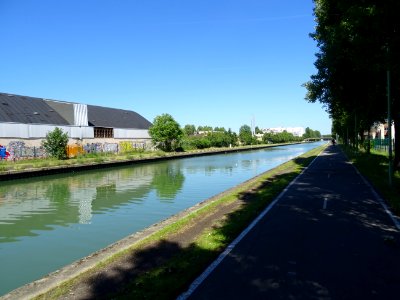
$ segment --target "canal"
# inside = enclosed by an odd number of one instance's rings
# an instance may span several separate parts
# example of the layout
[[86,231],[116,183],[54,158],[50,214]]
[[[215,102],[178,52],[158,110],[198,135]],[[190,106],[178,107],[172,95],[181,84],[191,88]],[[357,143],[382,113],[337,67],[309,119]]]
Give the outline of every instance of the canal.
[[16,288],[39,278],[131,234],[169,217],[204,200],[281,164],[324,143],[318,142],[215,155],[169,160],[67,174],[56,175],[2,182],[0,188],[0,296]]

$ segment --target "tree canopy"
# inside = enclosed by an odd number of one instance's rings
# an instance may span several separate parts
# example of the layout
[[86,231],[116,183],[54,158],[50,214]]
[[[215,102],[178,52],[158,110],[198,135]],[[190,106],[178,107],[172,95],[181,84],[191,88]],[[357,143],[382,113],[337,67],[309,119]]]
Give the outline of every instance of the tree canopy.
[[188,124],[184,126],[183,130],[186,135],[191,136],[189,135],[194,135],[196,133],[196,129],[195,125]]
[[174,119],[171,115],[167,114],[163,114],[158,116],[154,119],[153,124],[149,129],[149,133],[153,141],[157,146],[163,150],[167,151],[171,151],[176,149],[179,145],[183,135],[183,132],[178,123]]
[[312,130],[312,129],[308,127],[305,129],[305,133],[303,134],[303,138],[321,138],[321,133],[317,130]]
[[250,126],[246,125],[244,125],[240,127],[239,132],[239,139],[242,144],[246,145],[250,145],[252,144],[254,140]]
[[311,80],[305,84],[307,91],[306,100],[313,102],[319,101],[324,104],[333,121],[333,132],[340,135],[345,142],[350,141],[357,146],[359,137],[363,138],[363,132],[370,129],[373,124],[378,121],[384,122],[387,118],[388,110],[386,89],[388,71],[390,71],[392,82],[392,86],[390,103],[392,107],[393,118],[396,129],[396,152],[395,159],[397,166],[400,160],[400,24],[398,14],[400,10],[400,1],[394,0],[314,0],[315,5],[314,12],[317,22],[315,31],[310,35],[317,43],[319,51],[316,55],[315,67],[318,73],[311,76]]

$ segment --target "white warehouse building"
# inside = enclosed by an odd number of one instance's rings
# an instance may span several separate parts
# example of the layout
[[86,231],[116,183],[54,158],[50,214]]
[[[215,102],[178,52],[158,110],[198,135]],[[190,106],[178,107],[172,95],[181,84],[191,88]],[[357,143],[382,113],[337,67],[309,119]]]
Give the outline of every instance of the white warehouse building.
[[144,143],[150,142],[150,138],[148,130],[151,125],[149,121],[137,113],[133,111],[124,110],[84,104],[31,97],[2,93],[0,93],[0,145],[6,145],[11,141],[22,140],[27,144],[31,146],[39,146],[41,142],[46,136],[48,132],[53,130],[57,127],[61,129],[68,134],[70,144],[77,143],[96,143],[128,141],[135,141]]

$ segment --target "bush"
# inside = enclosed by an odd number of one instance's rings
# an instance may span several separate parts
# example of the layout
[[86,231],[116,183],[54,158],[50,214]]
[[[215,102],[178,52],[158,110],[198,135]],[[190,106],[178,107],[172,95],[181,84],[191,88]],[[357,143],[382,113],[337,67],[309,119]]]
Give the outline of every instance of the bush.
[[42,143],[42,145],[45,149],[47,154],[52,157],[59,159],[65,159],[67,158],[67,154],[66,149],[68,142],[69,138],[67,133],[63,133],[62,129],[61,129],[57,127],[52,131],[51,131],[46,134],[46,138]]

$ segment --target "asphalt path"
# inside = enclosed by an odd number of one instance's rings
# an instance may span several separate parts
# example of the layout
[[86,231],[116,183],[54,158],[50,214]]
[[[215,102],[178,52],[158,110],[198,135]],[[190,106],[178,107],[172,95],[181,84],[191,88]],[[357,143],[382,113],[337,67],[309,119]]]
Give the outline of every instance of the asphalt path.
[[236,242],[207,270],[193,283],[188,292],[181,295],[180,299],[380,299],[400,299],[400,235],[398,226],[382,204],[379,197],[349,162],[341,151],[336,146],[329,146],[288,188],[256,223]]

